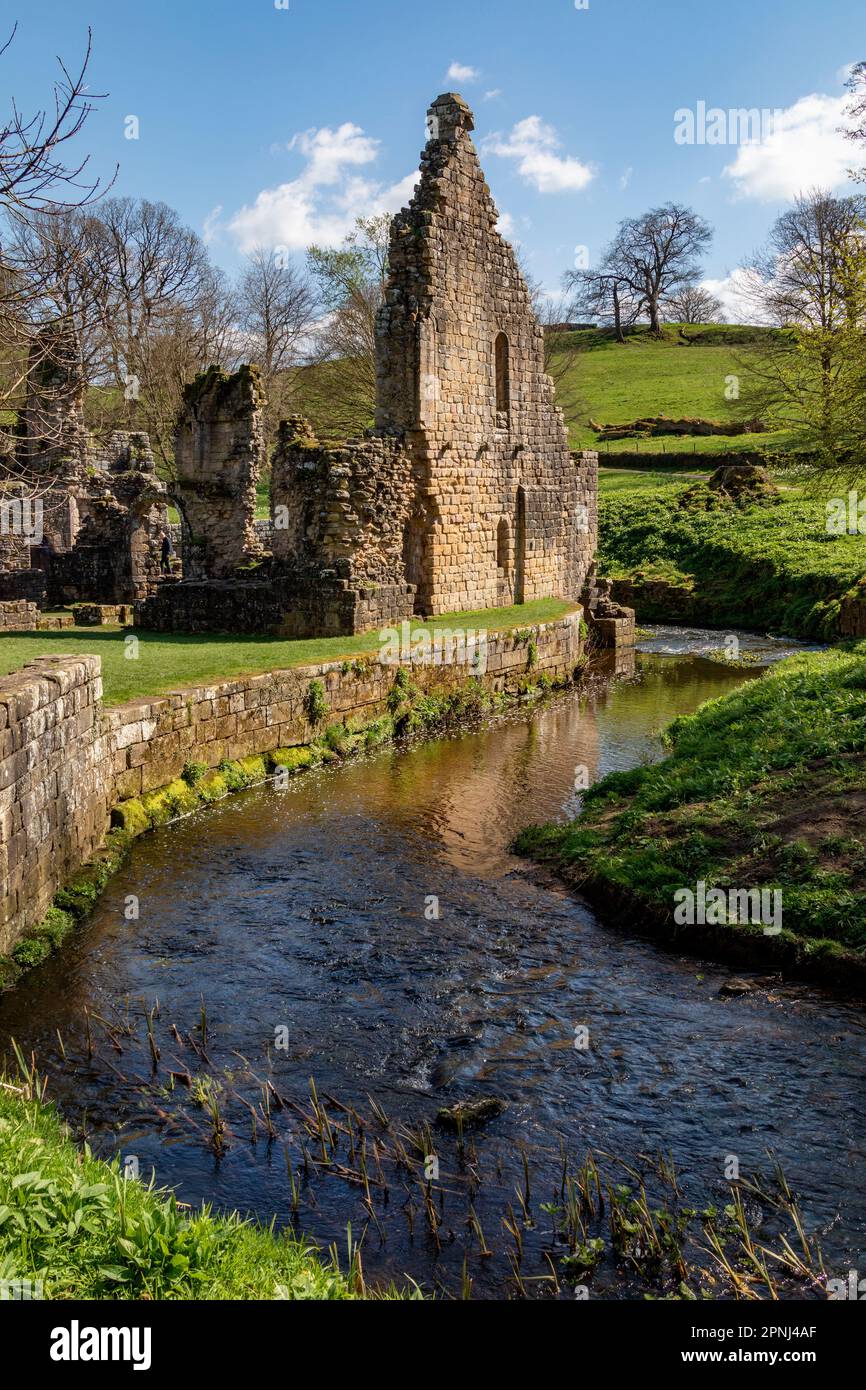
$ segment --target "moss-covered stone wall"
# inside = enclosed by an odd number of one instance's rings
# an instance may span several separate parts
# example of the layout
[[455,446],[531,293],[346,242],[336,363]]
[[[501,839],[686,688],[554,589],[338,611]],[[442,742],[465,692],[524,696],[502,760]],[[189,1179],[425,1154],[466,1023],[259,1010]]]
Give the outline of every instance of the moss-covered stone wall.
[[[525,629],[479,634],[475,645],[459,632],[431,651],[429,629],[405,626],[398,649],[373,658],[290,669],[190,689],[103,709],[99,657],[46,657],[0,680],[0,865],[4,873],[0,907],[0,956],[12,957],[22,940],[45,923],[49,908],[81,916],[131,837],[283,769],[289,773],[401,733],[419,732],[495,706],[498,699],[572,679],[582,662],[584,622],[581,609],[566,618]],[[62,921],[53,916],[48,923],[48,941],[61,934]]]

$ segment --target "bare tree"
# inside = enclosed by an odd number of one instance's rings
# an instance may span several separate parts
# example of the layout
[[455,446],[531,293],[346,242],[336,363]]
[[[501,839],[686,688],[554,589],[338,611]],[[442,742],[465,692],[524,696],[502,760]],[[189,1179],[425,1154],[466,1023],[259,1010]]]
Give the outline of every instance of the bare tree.
[[572,311],[580,316],[597,319],[603,327],[612,327],[617,343],[626,343],[625,329],[634,325],[641,313],[642,301],[634,293],[628,280],[621,269],[617,268],[612,253],[608,252],[604,256],[600,268],[570,271],[566,274],[565,284],[572,297]]
[[105,343],[106,375],[122,395],[121,416],[127,427],[148,430],[157,455],[166,468],[173,466],[173,427],[185,379],[207,364],[212,344],[208,335],[214,331],[224,341],[226,325],[217,305],[221,294],[226,293],[224,282],[210,263],[206,248],[197,234],[181,222],[176,212],[165,204],[127,198],[109,198],[88,221],[88,252],[92,265],[100,331]]
[[694,283],[699,273],[698,259],[712,238],[712,228],[689,207],[673,203],[651,210],[639,217],[622,221],[608,254],[609,263],[623,278],[649,317],[650,331],[655,335],[661,335],[662,302]]
[[[851,124],[843,128],[846,137],[866,146],[866,61],[861,61],[854,65],[846,85],[852,94],[852,98],[846,109],[845,113]],[[850,171],[852,178],[859,182],[866,182],[866,166]]]
[[[0,207],[7,219],[25,218],[34,212],[53,213],[88,203],[100,193],[100,179],[88,182],[82,178],[90,157],[86,156],[76,165],[66,164],[64,147],[80,133],[94,104],[104,94],[84,94],[86,74],[91,54],[92,36],[89,29],[85,55],[76,75],[72,75],[63,62],[58,59],[62,76],[54,86],[54,110],[38,110],[29,118],[22,114],[13,98],[11,115],[0,131]],[[0,50],[0,57],[6,56],[17,31],[17,23]],[[75,196],[58,196],[70,190],[75,190]]]
[[667,297],[662,306],[666,319],[671,322],[692,325],[707,324],[722,321],[723,307],[718,298],[702,286],[694,284],[688,285]]
[[[0,408],[17,407],[22,403],[28,371],[51,367],[51,363],[38,360],[40,352],[51,353],[51,335],[34,336],[34,323],[38,325],[45,286],[15,260],[11,245],[32,220],[63,219],[94,201],[101,193],[100,179],[86,177],[87,157],[67,162],[66,148],[80,133],[100,94],[86,93],[86,73],[91,55],[91,35],[89,29],[86,50],[79,68],[71,71],[59,60],[61,76],[53,88],[53,108],[40,109],[28,116],[22,112],[13,97],[10,116],[0,130]],[[14,434],[4,430],[0,432],[0,452],[9,458],[14,446]],[[17,30],[17,24],[0,49],[0,58],[6,59]]]
[[279,421],[286,413],[292,393],[297,370],[308,345],[315,318],[315,294],[307,276],[266,249],[258,248],[249,257],[237,291],[238,327],[246,342],[247,354],[260,364],[268,403],[266,425],[269,445],[274,437]]
[[819,331],[832,331],[859,313],[854,274],[862,248],[866,198],[857,196],[837,198],[822,190],[813,190],[797,198],[791,208],[780,216],[772,227],[766,248],[755,257],[751,265],[753,292],[764,317],[782,327],[796,325]]

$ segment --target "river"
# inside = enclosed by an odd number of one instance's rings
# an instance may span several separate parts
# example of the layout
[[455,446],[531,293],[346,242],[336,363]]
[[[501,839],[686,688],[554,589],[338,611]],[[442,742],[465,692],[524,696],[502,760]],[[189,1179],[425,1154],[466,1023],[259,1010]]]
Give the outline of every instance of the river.
[[[719,634],[656,628],[642,643],[635,666],[481,728],[304,775],[281,791],[269,786],[249,791],[141,840],[73,942],[0,1001],[0,1048],[12,1034],[50,1077],[50,1093],[101,1154],[118,1153],[189,1203],[208,1202],[297,1226],[325,1245],[362,1230],[367,1216],[357,1185],[309,1169],[293,1201],[286,1165],[301,1172],[299,1115],[292,1107],[259,1114],[253,1143],[251,1115],[236,1094],[258,1105],[266,1077],[282,1099],[304,1103],[312,1076],[320,1093],[369,1113],[370,1097],[394,1122],[417,1127],[457,1101],[496,1097],[508,1108],[471,1139],[481,1177],[473,1201],[492,1244],[523,1153],[531,1156],[536,1184],[555,1186],[560,1143],[579,1156],[588,1148],[634,1162],[637,1155],[670,1154],[694,1205],[726,1202],[725,1164],[734,1155],[744,1171],[767,1173],[778,1159],[831,1268],[844,1272],[862,1249],[866,1210],[863,1128],[866,1028],[861,1011],[809,987],[761,979],[746,997],[723,997],[726,968],[667,953],[596,918],[588,906],[508,851],[515,833],[526,824],[568,817],[579,805],[575,770],[586,766],[592,779],[661,755],[658,731],[673,718],[759,674],[706,659]],[[394,1182],[363,1242],[367,1277],[413,1277],[427,1289],[458,1290],[469,1239],[452,1197],[436,1239],[413,1226],[413,1196]],[[214,1078],[228,1130],[216,1147],[186,1085],[167,1086],[169,1071]],[[501,1290],[508,1265],[498,1252],[471,1265],[477,1294]],[[764,662],[785,655],[792,645],[740,635]],[[612,1266],[599,1285],[609,1296],[628,1296],[631,1284]],[[150,1012],[161,1057],[153,1079],[142,1020]],[[588,1028],[589,1048],[575,1048],[575,1029]],[[113,1040],[98,1020],[114,1021]]]

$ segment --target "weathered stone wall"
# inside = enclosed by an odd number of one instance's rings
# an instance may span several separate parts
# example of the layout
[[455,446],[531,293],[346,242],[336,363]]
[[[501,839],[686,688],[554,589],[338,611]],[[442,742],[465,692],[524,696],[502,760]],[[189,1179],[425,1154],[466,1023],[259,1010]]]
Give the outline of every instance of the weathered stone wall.
[[[38,533],[40,517],[32,497],[32,490],[23,483],[4,479],[0,484],[0,574],[4,575],[29,568],[31,563],[31,547],[39,538]],[[43,499],[38,498],[39,508],[43,507]]]
[[39,493],[43,511],[43,530],[56,549],[67,549],[74,545],[81,519],[77,499],[84,485],[86,473],[87,434],[84,422],[85,383],[77,334],[72,321],[61,317],[45,324],[33,340],[29,354],[26,397],[19,459],[28,479],[40,479]]
[[0,601],[24,600],[34,603],[40,608],[44,607],[46,598],[46,579],[43,571],[36,569],[20,569],[8,572],[0,571]]
[[284,611],[282,630],[295,634],[361,631],[409,616],[415,611],[416,589],[406,580],[405,535],[414,489],[412,458],[398,438],[374,435],[333,448],[318,443],[308,422],[297,415],[281,425],[272,465],[271,496],[272,523],[270,539]]
[[45,555],[49,602],[59,605],[89,600],[109,604],[121,604],[144,600],[157,589],[162,577],[161,538],[167,527],[166,489],[156,476],[154,460],[147,433],[113,432],[108,448],[92,456],[100,471],[80,504],[84,518],[73,549]]
[[[313,742],[323,726],[312,727],[305,708],[311,681],[321,680],[329,707],[325,723],[356,717],[370,721],[385,712],[397,667],[374,658],[355,664],[336,662],[238,679],[133,702],[102,711],[99,657],[47,657],[0,681],[0,862],[3,868],[3,892],[0,904],[0,953],[7,953],[25,930],[43,917],[55,892],[96,849],[107,831],[112,804],[170,784],[191,760],[216,768],[219,763]],[[516,633],[491,633],[487,639],[486,672],[478,677],[492,690],[514,689],[529,674],[572,675],[581,658],[581,610],[567,618]],[[426,691],[453,689],[476,672],[473,651],[446,665],[414,665],[413,680]]]
[[561,413],[554,403],[554,385],[544,369],[544,337],[511,247],[496,230],[498,216],[471,140],[472,114],[458,95],[439,96],[427,115],[431,137],[421,159],[422,178],[409,207],[392,224],[388,294],[378,322],[378,428],[408,435],[421,473],[407,539],[408,579],[418,585],[421,612],[436,613],[546,597],[579,595],[595,551],[594,522],[586,513],[586,487],[578,482]]
[[39,616],[39,611],[35,603],[24,600],[14,600],[6,601],[0,600],[0,631],[28,631],[36,628]]
[[184,577],[190,579],[227,578],[260,555],[254,527],[257,481],[265,459],[264,398],[257,367],[245,366],[230,376],[214,367],[186,387],[175,439],[177,482],[176,494],[183,522]]
[[109,732],[102,717],[99,657],[45,657],[0,680],[0,865],[3,886],[0,901],[0,952],[7,953],[25,930],[44,916],[58,887],[97,849],[104,836],[114,787]]
[[[436,100],[429,114],[430,140],[421,158],[421,180],[410,205],[392,223],[389,285],[377,326],[377,428],[363,440],[335,448],[319,445],[306,422],[296,417],[282,428],[272,488],[274,557],[307,585],[341,583],[357,592],[372,584],[381,587],[384,608],[405,600],[405,613],[437,614],[507,605],[552,596],[579,597],[596,551],[597,455],[570,455],[565,425],[544,366],[544,337],[513,252],[496,230],[498,216],[471,140],[472,114],[460,97],[451,93]],[[378,621],[376,605],[367,598],[367,610]]]

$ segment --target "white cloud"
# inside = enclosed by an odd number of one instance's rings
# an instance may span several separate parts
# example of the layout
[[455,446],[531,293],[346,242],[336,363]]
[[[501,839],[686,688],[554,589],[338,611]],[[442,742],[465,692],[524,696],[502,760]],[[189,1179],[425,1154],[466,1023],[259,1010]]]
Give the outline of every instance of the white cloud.
[[223,205],[218,203],[204,219],[202,234],[203,240],[206,245],[210,245],[217,237],[221,230],[219,219],[223,210]]
[[633,172],[633,166],[628,166],[620,177],[619,184],[620,190],[624,191],[628,188]]
[[798,99],[793,105],[776,113],[770,130],[759,142],[740,145],[733,163],[724,168],[724,176],[732,180],[738,197],[752,197],[765,201],[788,200],[813,187],[835,189],[845,184],[852,161],[852,146],[840,129],[844,122],[844,109],[849,98],[847,94],[836,96],[812,94]]
[[769,322],[760,313],[756,305],[754,294],[756,288],[760,281],[755,271],[739,267],[721,279],[703,279],[701,286],[716,297],[723,306],[723,320],[730,323],[745,324],[757,324]]
[[374,162],[378,153],[378,141],[364,135],[363,129],[347,121],[336,130],[326,127],[311,130],[295,135],[286,147],[290,150],[298,149],[309,159],[303,178],[308,185],[328,185],[338,182],[344,165],[357,166]]
[[491,101],[499,98],[502,94],[502,89],[492,89],[484,93],[484,101]]
[[516,226],[512,215],[506,212],[500,212],[496,228],[499,233],[505,238],[511,241],[515,240],[516,234]]
[[450,66],[446,75],[447,79],[462,82],[474,82],[480,77],[480,73],[477,69],[459,62],[455,61]]
[[420,175],[416,171],[390,188],[357,172],[377,159],[380,142],[365,135],[360,127],[348,122],[335,129],[324,127],[294,135],[287,148],[305,155],[306,165],[296,179],[259,193],[255,201],[236,212],[227,226],[242,252],[249,252],[259,246],[284,247],[290,250],[302,250],[312,243],[329,246],[339,245],[358,217],[398,211],[409,199]]
[[501,157],[516,160],[521,177],[542,193],[555,193],[579,190],[585,187],[594,176],[594,170],[576,158],[559,154],[561,142],[555,129],[537,116],[531,116],[515,125],[507,137],[498,132],[490,136],[484,143],[485,150]]

